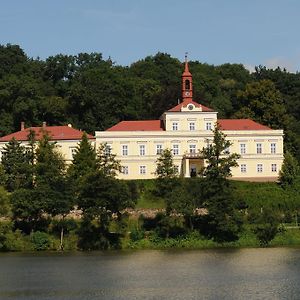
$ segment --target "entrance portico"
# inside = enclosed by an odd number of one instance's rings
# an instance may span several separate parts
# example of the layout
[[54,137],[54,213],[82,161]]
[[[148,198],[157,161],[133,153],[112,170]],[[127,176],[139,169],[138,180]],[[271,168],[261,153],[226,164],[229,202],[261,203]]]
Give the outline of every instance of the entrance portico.
[[198,153],[188,153],[183,156],[183,158],[182,165],[183,163],[182,170],[183,171],[182,173],[183,177],[196,177],[204,167],[204,161],[202,156]]

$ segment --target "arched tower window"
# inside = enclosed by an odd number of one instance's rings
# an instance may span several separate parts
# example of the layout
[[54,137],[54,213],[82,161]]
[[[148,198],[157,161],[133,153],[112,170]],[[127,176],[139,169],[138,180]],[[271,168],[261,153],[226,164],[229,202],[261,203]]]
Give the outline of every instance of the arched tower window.
[[190,82],[187,78],[187,80],[185,80],[185,90],[190,90]]

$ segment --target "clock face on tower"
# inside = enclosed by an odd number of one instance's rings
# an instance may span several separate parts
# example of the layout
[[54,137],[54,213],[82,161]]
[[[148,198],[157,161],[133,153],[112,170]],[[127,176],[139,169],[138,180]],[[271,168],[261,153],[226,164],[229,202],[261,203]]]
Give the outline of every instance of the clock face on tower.
[[185,96],[189,96],[190,94],[189,90],[188,92],[187,90],[185,93]]

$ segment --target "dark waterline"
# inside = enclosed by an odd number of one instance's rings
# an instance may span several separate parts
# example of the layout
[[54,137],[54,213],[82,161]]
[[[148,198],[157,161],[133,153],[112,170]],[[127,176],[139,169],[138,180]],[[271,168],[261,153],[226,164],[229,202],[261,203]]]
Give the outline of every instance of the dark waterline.
[[0,299],[37,300],[70,300],[109,299],[113,300],[124,299],[245,299],[300,299],[300,249],[286,248],[271,248],[269,249],[233,249],[186,251],[156,251],[73,253],[36,253],[32,254],[16,253],[0,254]]

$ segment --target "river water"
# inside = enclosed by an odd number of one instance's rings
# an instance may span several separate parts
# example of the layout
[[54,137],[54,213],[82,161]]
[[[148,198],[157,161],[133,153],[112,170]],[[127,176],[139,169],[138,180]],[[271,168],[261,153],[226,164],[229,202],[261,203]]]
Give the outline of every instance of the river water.
[[0,255],[0,299],[37,300],[62,300],[69,299],[73,300],[106,299],[116,300],[121,299],[170,299],[174,300],[183,299],[300,299],[300,249],[294,248],[268,248],[266,249],[241,249],[182,251],[150,251],[74,253],[36,253],[32,254],[10,253]]

